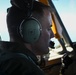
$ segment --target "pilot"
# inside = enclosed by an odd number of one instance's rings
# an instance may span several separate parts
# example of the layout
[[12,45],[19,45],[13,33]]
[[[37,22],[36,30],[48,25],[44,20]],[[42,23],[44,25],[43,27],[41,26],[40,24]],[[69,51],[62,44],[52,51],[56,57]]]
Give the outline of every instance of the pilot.
[[[52,25],[52,21],[51,14],[52,10],[51,7],[44,4],[40,2],[34,1],[33,3],[33,7],[29,10],[27,11],[26,9],[30,7],[25,5],[25,9],[23,9],[14,2],[12,2],[16,0],[12,0],[11,6],[8,10],[7,17],[7,26],[10,38],[10,41],[8,42],[2,42],[1,46],[1,50],[4,52],[0,55],[0,58],[5,58],[0,61],[0,70],[6,74],[7,75],[17,75],[15,74],[22,75],[45,75],[45,74],[42,69],[41,70],[38,64],[38,60],[36,56],[39,55],[41,55],[49,53],[49,45],[50,39],[54,37],[54,35],[51,29]],[[29,4],[30,3],[26,4],[29,5]],[[24,1],[23,3],[25,3]]]

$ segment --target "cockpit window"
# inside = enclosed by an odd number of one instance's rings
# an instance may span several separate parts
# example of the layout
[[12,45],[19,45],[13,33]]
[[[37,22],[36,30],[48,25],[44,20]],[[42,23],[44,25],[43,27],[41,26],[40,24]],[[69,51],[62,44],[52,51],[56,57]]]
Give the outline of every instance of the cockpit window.
[[76,34],[75,36],[76,32],[76,26],[75,28],[76,24],[76,7],[75,9],[76,5],[76,0],[52,0],[52,2],[53,2],[60,17],[68,33],[70,37],[73,42],[76,41]]
[[0,0],[0,34],[1,40],[9,40],[8,29],[7,31],[6,20],[7,8],[9,8],[11,6],[10,1],[11,0],[7,0],[3,1],[5,0]]
[[[75,28],[76,22],[75,23],[76,17],[76,0],[52,0],[53,3],[56,8],[57,11],[66,29],[72,41],[76,41],[76,34],[75,36],[76,32],[76,28],[75,30],[76,26]],[[7,8],[9,8],[11,6],[10,1],[11,0],[4,0],[6,1],[0,0],[0,35],[2,40],[9,40],[8,30],[7,29],[6,24],[6,20]],[[56,39],[53,40],[56,41],[55,43],[59,44],[58,40]]]

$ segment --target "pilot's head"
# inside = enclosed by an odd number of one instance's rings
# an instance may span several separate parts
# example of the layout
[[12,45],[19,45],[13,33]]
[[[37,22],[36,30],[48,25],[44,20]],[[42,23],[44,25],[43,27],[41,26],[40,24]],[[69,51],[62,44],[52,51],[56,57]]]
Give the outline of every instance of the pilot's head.
[[[49,48],[48,50],[50,39],[54,37],[54,35],[51,29],[52,25],[52,23],[51,12],[52,12],[50,7],[46,5],[45,5],[42,3],[35,1],[34,0],[32,11],[31,9],[31,13],[30,15],[26,17],[27,13],[23,10],[19,8],[14,5],[12,5],[12,6],[9,10],[7,16],[7,25],[10,37],[10,41],[21,43],[25,45],[29,50],[33,51],[33,53],[38,54],[45,54],[49,52]],[[29,10],[28,14],[30,12]]]

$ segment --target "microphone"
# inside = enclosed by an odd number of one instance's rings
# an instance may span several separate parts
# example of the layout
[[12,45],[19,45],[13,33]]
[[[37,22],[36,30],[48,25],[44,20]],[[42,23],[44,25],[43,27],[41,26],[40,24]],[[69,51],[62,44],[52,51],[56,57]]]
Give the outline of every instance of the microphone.
[[50,41],[49,43],[49,47],[54,49],[55,47],[54,48],[55,44],[54,41]]

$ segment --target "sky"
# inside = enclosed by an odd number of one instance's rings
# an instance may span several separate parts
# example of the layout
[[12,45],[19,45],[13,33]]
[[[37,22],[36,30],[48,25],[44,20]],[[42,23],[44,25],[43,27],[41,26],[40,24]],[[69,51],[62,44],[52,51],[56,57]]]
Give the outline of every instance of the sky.
[[0,35],[2,39],[3,40],[4,40],[8,41],[9,40],[8,29],[7,31],[6,20],[7,8],[11,6],[10,1],[11,0],[0,0]]
[[75,27],[76,23],[76,7],[75,9],[76,5],[76,0],[53,0],[53,2],[57,10],[59,15],[60,15],[62,21],[66,29],[69,34],[70,37],[73,42],[76,41],[76,34],[75,36],[76,32],[76,25]]
[[[76,31],[75,33],[76,29],[75,26],[76,28],[75,24],[76,25],[75,19],[76,21],[76,7],[75,9],[76,5],[76,0],[53,0],[53,4],[54,3],[57,10],[62,20],[62,21],[66,28],[68,32],[70,37],[72,40],[72,41],[76,41]],[[9,39],[8,30],[7,29],[6,20],[7,8],[11,6],[10,1],[11,0],[0,0],[0,34],[2,38],[2,40],[4,40],[8,41]]]

